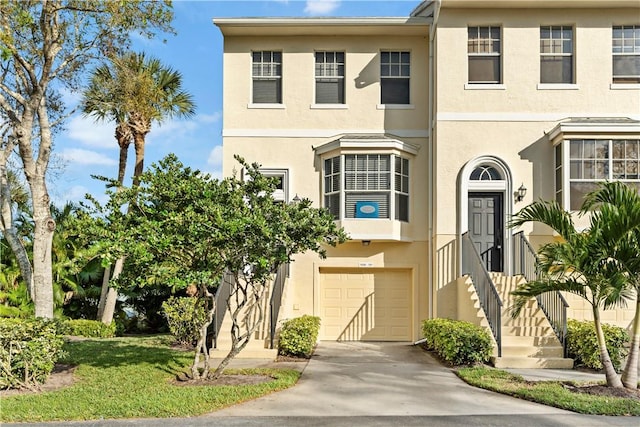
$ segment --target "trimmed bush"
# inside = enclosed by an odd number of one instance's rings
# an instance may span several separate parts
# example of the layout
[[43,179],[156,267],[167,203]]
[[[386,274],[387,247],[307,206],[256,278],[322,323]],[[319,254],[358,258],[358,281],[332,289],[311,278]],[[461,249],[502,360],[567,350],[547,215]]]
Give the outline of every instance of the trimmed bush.
[[280,333],[278,344],[278,354],[289,356],[310,358],[317,340],[320,327],[320,318],[315,316],[303,315],[303,316],[285,321],[282,326]]
[[75,319],[71,319],[63,322],[63,331],[65,335],[88,337],[89,338],[110,338],[116,336],[116,323],[112,322],[109,326],[97,320]]
[[[585,321],[569,320],[567,327],[567,346],[568,356],[574,359],[576,366],[583,366],[591,369],[598,370],[603,368],[600,357],[594,323],[591,321]],[[627,349],[625,345],[630,339],[627,331],[623,328],[606,324],[602,324],[605,340],[614,368],[619,372],[627,353]]]
[[422,326],[423,335],[426,339],[425,344],[426,348],[433,351],[443,360],[455,366],[462,365],[469,365],[488,362],[492,353],[493,343],[491,336],[487,330],[469,322],[437,318],[439,319],[432,319],[424,320]]
[[170,332],[175,338],[180,345],[189,346],[195,346],[200,335],[200,329],[207,319],[207,314],[203,300],[193,297],[171,297],[162,304],[162,310],[167,320]]
[[0,319],[0,389],[26,388],[31,389],[36,388],[45,381],[53,369],[56,362],[63,355],[62,348],[64,342],[60,329],[60,323],[52,320],[42,319],[11,319]]

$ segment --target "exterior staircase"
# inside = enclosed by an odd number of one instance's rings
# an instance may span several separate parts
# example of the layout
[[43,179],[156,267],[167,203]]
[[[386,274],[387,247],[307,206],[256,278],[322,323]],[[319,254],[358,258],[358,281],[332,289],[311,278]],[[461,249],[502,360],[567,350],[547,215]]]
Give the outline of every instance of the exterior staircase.
[[[263,317],[258,328],[254,333],[246,347],[235,357],[239,358],[256,358],[271,359],[275,360],[277,356],[277,349],[270,349],[269,330],[270,320],[270,306],[271,286],[260,301],[256,302],[262,309],[263,313]],[[234,311],[237,307],[232,304],[230,308],[232,310],[226,312],[221,326],[219,330],[215,348],[211,352],[211,358],[222,358],[226,356],[231,348],[232,343],[231,334],[232,322],[230,312]],[[240,314],[239,318],[242,318],[249,307],[247,306]]]
[[[511,319],[510,309],[513,304],[513,298],[509,293],[526,280],[521,276],[506,276],[500,273],[489,273],[503,304],[501,314],[501,327],[502,355],[498,357],[497,346],[491,361],[496,368],[530,368],[573,369],[573,360],[564,357],[564,350],[545,314],[540,308],[535,298],[531,299],[525,306],[517,318]],[[474,300],[474,306],[478,308],[478,315],[481,319],[480,325],[488,327],[489,325],[480,306],[473,284],[468,280],[471,285],[469,289]]]

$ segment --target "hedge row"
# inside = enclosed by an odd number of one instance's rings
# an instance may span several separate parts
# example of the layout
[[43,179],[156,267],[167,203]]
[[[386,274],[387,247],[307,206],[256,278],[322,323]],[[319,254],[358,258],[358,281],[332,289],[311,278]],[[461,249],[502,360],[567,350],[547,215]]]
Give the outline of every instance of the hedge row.
[[[573,358],[576,365],[598,370],[603,368],[602,364],[600,360],[600,355],[593,321],[585,321],[569,320],[567,327],[567,347],[568,357]],[[602,324],[605,340],[614,367],[619,373],[627,353],[626,345],[629,341],[629,333],[623,328],[606,324]]]
[[61,331],[64,335],[79,336],[91,338],[110,338],[116,336],[116,323],[115,321],[108,325],[96,320],[76,319],[71,319],[62,322],[62,327]]
[[488,362],[492,353],[493,343],[491,336],[487,330],[469,322],[437,318],[422,321],[422,329],[426,348],[435,352],[443,360],[455,366],[460,365],[468,365]]
[[44,382],[53,369],[55,364],[62,353],[63,340],[61,323],[56,321],[43,319],[25,319],[3,318],[0,321],[0,389],[19,388],[36,388]]
[[200,330],[207,320],[207,311],[203,300],[195,297],[171,297],[162,304],[163,313],[167,320],[170,332],[179,344],[185,346],[195,346],[200,335]]

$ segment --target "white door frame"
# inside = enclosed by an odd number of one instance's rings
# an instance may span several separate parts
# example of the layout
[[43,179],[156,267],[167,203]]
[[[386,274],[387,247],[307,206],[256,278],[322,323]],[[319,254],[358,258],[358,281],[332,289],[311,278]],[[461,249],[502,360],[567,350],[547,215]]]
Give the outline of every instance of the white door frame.
[[[503,220],[504,239],[503,264],[504,272],[507,276],[512,274],[512,234],[508,228],[507,223],[513,212],[513,181],[510,169],[504,161],[496,156],[484,155],[473,159],[466,163],[462,169],[460,175],[460,183],[458,207],[458,220],[459,228],[458,239],[460,243],[462,235],[469,230],[468,221],[468,202],[469,192],[497,192],[503,194],[503,210],[502,214]],[[490,166],[495,168],[503,178],[502,180],[484,181],[480,181],[470,180],[470,174],[479,166]],[[460,276],[462,273],[462,268],[460,261],[458,264]],[[458,254],[461,261],[461,244],[459,246]]]

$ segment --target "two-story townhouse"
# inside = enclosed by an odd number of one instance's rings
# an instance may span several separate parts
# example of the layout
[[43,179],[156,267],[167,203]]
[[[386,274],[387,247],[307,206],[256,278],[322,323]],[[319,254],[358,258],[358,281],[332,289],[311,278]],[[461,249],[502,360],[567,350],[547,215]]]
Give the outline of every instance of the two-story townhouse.
[[[555,199],[572,211],[598,179],[622,179],[640,187],[640,8],[636,1],[546,0],[446,0],[421,2],[409,18],[226,18],[213,20],[224,36],[223,169],[225,176],[234,172],[234,153],[262,164],[266,174],[282,177],[277,195],[286,203],[303,196],[330,210],[353,240],[329,251],[327,259],[302,254],[292,264],[283,299],[282,318],[314,313],[322,318],[320,340],[414,341],[421,337],[420,320],[435,316],[465,319],[495,327],[478,306],[477,282],[470,286],[463,248],[467,240],[482,252],[481,263],[495,282],[511,282],[520,267],[523,241],[505,226],[509,215],[536,199]],[[521,231],[535,245],[554,238],[550,230],[534,225]],[[608,320],[628,327],[633,310],[616,310]],[[580,318],[589,317],[578,300],[570,300],[569,316]],[[499,320],[505,333],[533,329]],[[554,335],[549,326],[539,333]]]

